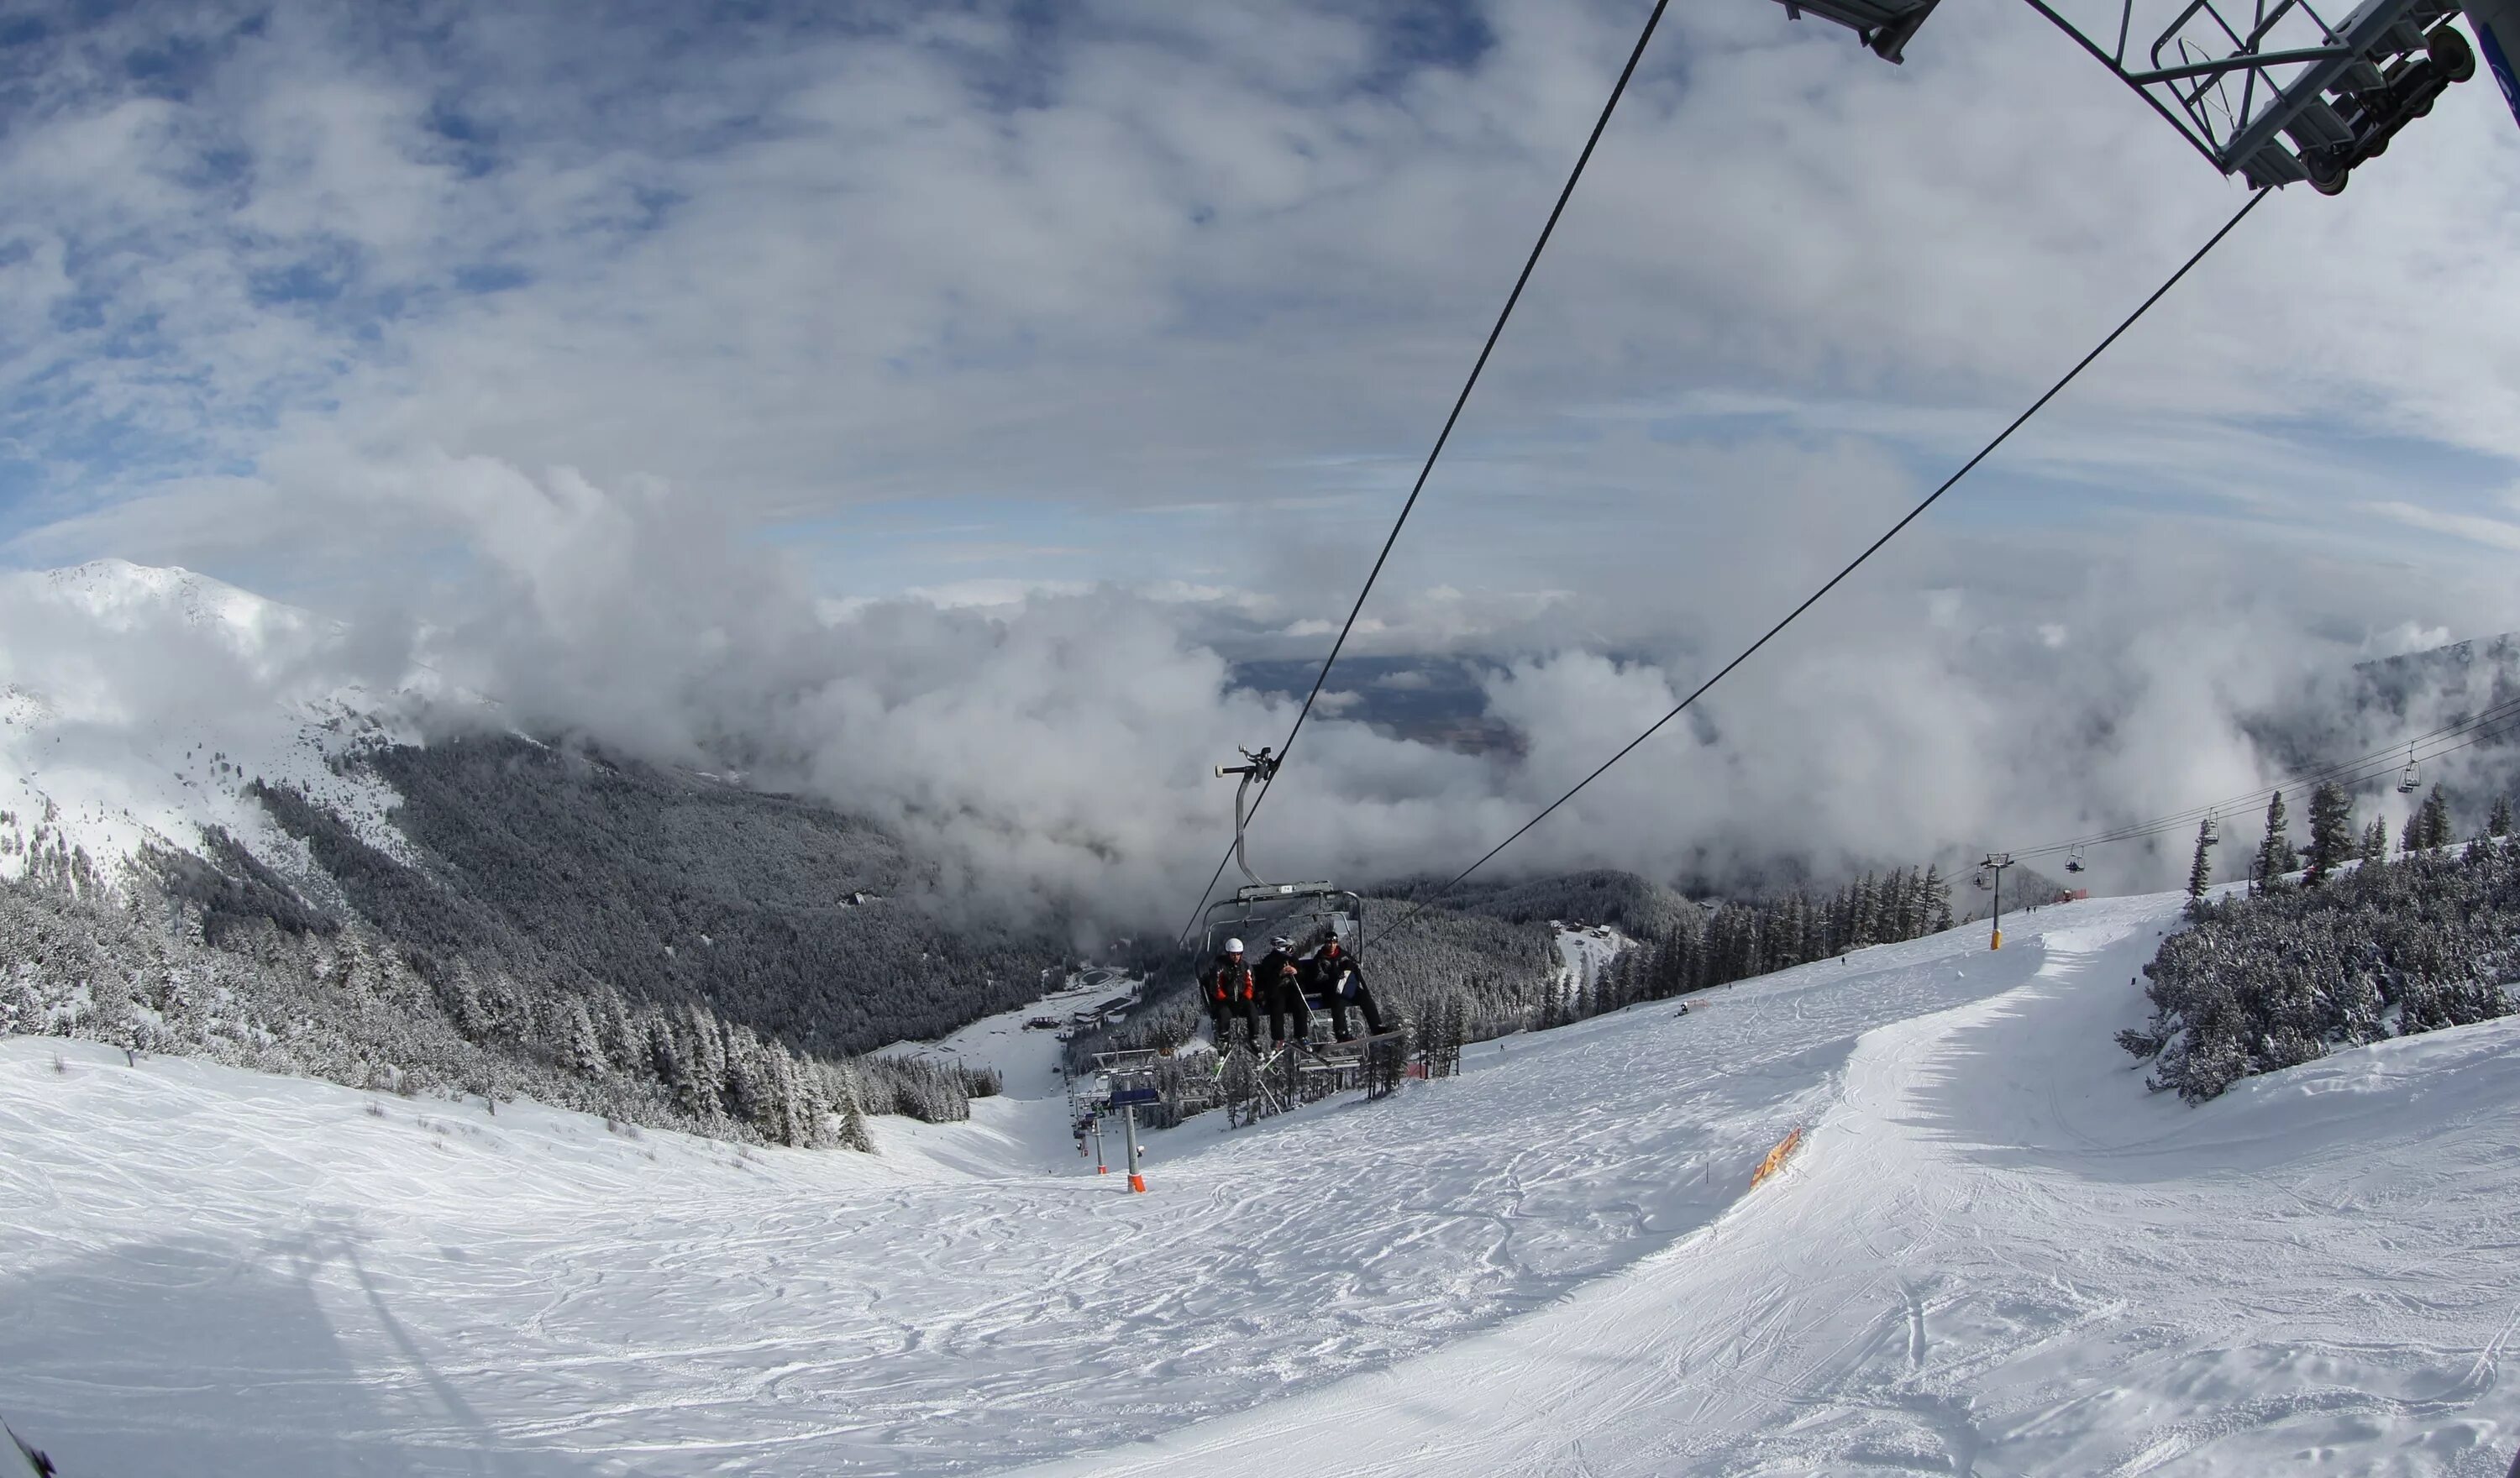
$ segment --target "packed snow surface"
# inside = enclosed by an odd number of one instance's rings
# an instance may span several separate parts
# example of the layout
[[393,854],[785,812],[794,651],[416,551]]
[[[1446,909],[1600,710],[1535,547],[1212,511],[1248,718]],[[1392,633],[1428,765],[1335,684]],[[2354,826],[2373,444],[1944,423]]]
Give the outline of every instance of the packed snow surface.
[[[967,1126],[879,1125],[881,1157],[736,1148],[536,1108],[406,1100],[45,1040],[0,1042],[0,1411],[77,1477],[157,1475],[881,1473],[1264,1474],[2502,1474],[2520,1438],[2520,1396],[2498,1376],[2520,1311],[2520,1020],[2345,1052],[2192,1108],[2151,1094],[2109,1037],[2145,1013],[2132,978],[2177,917],[2176,898],[2063,905],[2014,917],[2000,954],[1977,928],[1863,952],[1698,997],[1470,1049],[1463,1075],[1374,1104],[1339,1100],[1230,1135],[1213,1116],[1150,1137],[1146,1196],[1073,1156],[1056,1075],[1024,1070]],[[1753,1191],[1752,1168],[1792,1128],[1807,1132],[1781,1173]]]

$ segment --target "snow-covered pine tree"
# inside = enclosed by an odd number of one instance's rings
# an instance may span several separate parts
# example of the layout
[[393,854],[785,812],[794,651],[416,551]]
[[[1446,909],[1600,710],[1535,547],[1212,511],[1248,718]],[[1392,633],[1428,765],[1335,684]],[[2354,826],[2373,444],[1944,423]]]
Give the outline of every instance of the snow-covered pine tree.
[[2418,813],[2422,820],[2421,833],[2423,846],[2428,849],[2446,846],[2452,842],[2451,821],[2447,801],[2440,784],[2434,784]]
[[2365,868],[2385,865],[2388,850],[2388,828],[2384,817],[2375,815],[2363,831],[2360,854]]
[[2286,833],[2287,817],[2282,794],[2279,789],[2272,793],[2266,820],[2265,834],[2257,855],[2254,881],[2258,890],[2263,891],[2279,885],[2280,879],[2298,866],[2298,857]]
[[1950,881],[1940,873],[1938,864],[1929,864],[1924,887],[1926,907],[1928,911],[1927,927],[1932,932],[1946,931],[1954,926]]
[[841,1147],[869,1153],[877,1150],[865,1118],[857,1077],[852,1069],[844,1066],[831,1070],[833,1107],[838,1120],[834,1137]]
[[711,1118],[722,1112],[728,1061],[724,1040],[717,1020],[695,1004],[687,1007],[681,1023],[683,1054],[686,1070],[683,1090],[685,1110],[700,1118]]
[[582,1002],[570,1000],[558,1011],[561,1058],[565,1066],[584,1076],[597,1077],[606,1074],[608,1064],[598,1039],[592,1017]]
[[2316,886],[2352,855],[2356,841],[2351,819],[2351,802],[2342,786],[2329,781],[2316,787],[2310,801],[2310,842],[2307,856],[2306,882]]
[[2498,838],[2510,835],[2512,829],[2512,813],[2509,799],[2504,796],[2497,796],[2490,814],[2486,829],[2486,835]]
[[2190,901],[2189,912],[2192,917],[2211,883],[2212,870],[2208,841],[2208,824],[2201,821],[2192,856],[2191,867],[2186,891]]

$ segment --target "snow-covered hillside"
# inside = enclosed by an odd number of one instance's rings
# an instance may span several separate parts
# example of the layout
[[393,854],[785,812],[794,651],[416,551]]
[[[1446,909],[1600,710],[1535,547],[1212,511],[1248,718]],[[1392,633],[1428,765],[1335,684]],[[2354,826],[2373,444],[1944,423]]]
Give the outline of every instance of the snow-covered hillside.
[[[2042,909],[1991,955],[1975,928],[1859,953],[1720,991],[1470,1049],[1462,1078],[1411,1085],[1385,1104],[1333,1101],[1228,1135],[1211,1115],[1150,1137],[1147,1196],[1066,1155],[1049,1084],[1026,1084],[969,1126],[884,1126],[884,1157],[735,1148],[518,1105],[487,1113],[21,1038],[0,1049],[0,1410],[78,1478],[109,1474],[627,1474],[1043,1471],[1083,1474],[2502,1473],[2520,1437],[2520,1393],[2498,1379],[2520,1300],[2508,1210],[2520,1192],[2520,1020],[2390,1043],[2248,1083],[2195,1110],[2151,1094],[2109,1036],[2146,1013],[2131,979],[2178,910],[2160,896]],[[1807,1135],[1780,1176],[1753,1191],[1751,1170],[1794,1127]]]
[[327,761],[364,740],[397,737],[377,696],[340,679],[339,628],[302,611],[272,603],[196,573],[108,560],[62,570],[0,576],[0,879],[82,856],[102,874],[147,843],[200,850],[204,827],[222,827],[266,856],[286,856],[291,849],[242,788],[255,778],[291,784],[331,806],[376,843],[392,850],[398,844],[382,818],[393,797],[368,774],[337,774]]
[[1558,987],[1568,1000],[1599,982],[1618,956],[1636,942],[1610,925],[1554,925],[1554,942],[1561,961]]

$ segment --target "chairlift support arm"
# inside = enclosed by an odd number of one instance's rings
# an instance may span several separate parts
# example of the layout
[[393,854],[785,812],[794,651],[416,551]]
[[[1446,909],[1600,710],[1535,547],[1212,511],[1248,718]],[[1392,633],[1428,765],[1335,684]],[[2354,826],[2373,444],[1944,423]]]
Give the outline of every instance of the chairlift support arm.
[[1239,777],[1235,805],[1235,838],[1233,854],[1236,865],[1251,888],[1267,887],[1248,865],[1246,851],[1246,832],[1250,810],[1250,789],[1255,778],[1265,787],[1274,778],[1280,763],[1272,754],[1269,745],[1259,751],[1239,750],[1247,763],[1239,766],[1219,766],[1214,770],[1218,778]]
[[[2404,124],[2426,113],[2445,87],[2474,75],[2479,48],[2520,118],[2520,86],[2509,58],[2520,46],[2520,0],[2362,0],[2338,22],[2323,18],[2309,0],[2024,0],[2123,81],[2218,169],[2264,188],[2306,180],[2324,195],[2341,190],[2351,169],[2381,153]],[[1850,27],[1874,54],[1896,63],[1939,0],[1779,0],[1793,18],[1809,13]],[[2479,42],[2474,48],[2451,22],[2462,10]],[[2170,16],[2138,57],[2137,38]],[[2080,24],[2067,11],[2088,12],[2096,24]]]

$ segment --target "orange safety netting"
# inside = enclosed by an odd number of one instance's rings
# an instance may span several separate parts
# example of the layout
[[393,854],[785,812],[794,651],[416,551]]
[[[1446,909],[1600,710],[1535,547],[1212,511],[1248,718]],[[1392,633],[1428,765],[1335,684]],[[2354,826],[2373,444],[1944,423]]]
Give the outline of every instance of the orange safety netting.
[[1764,1157],[1753,1176],[1752,1188],[1756,1188],[1777,1172],[1799,1144],[1803,1132],[1800,1128],[1795,1128]]

